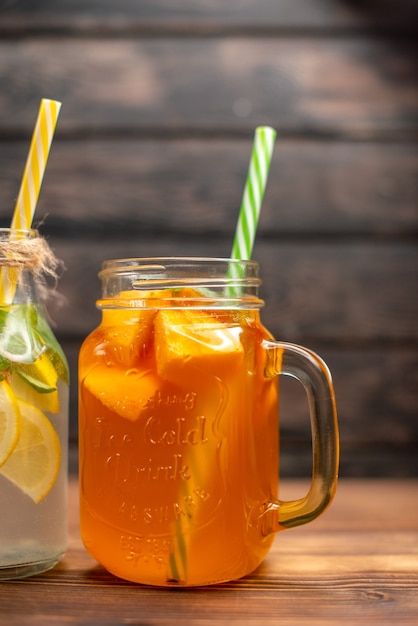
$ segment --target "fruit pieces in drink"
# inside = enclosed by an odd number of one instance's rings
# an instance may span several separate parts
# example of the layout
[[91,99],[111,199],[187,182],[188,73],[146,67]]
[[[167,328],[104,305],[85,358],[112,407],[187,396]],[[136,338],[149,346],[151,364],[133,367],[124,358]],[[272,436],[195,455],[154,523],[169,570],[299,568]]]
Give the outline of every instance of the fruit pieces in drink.
[[243,348],[240,338],[242,331],[240,327],[236,326],[232,327],[220,321],[208,312],[199,310],[174,310],[167,309],[158,311],[154,321],[155,337],[155,355],[158,374],[164,379],[183,385],[191,382],[188,377],[191,373],[190,363],[195,376],[199,374],[199,370],[208,374],[222,378],[239,367],[243,359]]
[[161,290],[145,291],[131,290],[122,292],[112,303],[112,308],[103,310],[102,326],[105,330],[100,346],[104,357],[109,365],[120,365],[124,368],[134,366],[147,352],[152,339],[153,321],[157,311],[152,308],[147,308],[147,304],[154,307],[162,303],[163,295],[168,298],[171,294],[170,289],[166,293]]
[[141,372],[135,368],[131,368],[127,370],[120,367],[98,367],[91,370],[88,375],[84,380],[85,388],[95,397],[108,409],[121,417],[131,421],[137,421],[140,417],[143,410],[147,398],[151,398],[155,393],[159,386],[159,382],[155,374],[148,372]]
[[[9,377],[10,384],[16,396],[21,399],[32,404],[42,410],[50,412],[55,414],[59,412],[59,397],[57,387],[58,375],[49,355],[45,351],[34,363],[26,364],[19,364],[15,374]],[[11,369],[13,373],[13,365]]]
[[[28,403],[15,398],[14,415],[12,419],[17,417],[20,424],[20,430],[17,442],[6,460],[0,467],[0,474],[7,478],[37,503],[41,501],[49,492],[54,484],[60,468],[61,452],[59,439],[49,420],[39,409]],[[4,381],[2,385],[8,385]]]
[[188,363],[193,363],[193,372],[203,368],[207,371],[211,362],[214,376],[222,377],[239,367],[243,358],[243,348],[239,337],[242,332],[237,323],[232,327],[207,311],[170,308],[157,309],[147,308],[147,301],[151,305],[178,306],[185,298],[198,300],[201,296],[196,290],[188,288],[174,291],[138,291],[123,292],[117,299],[123,307],[130,301],[140,308],[104,309],[103,314],[103,325],[95,334],[99,346],[94,348],[101,364],[89,370],[85,378],[83,363],[80,364],[80,378],[84,380],[85,387],[110,410],[127,419],[135,421],[141,416],[141,398],[151,398],[162,383],[151,370],[155,369],[160,379],[183,385],[192,383],[187,377]]
[[15,397],[10,387],[6,381],[1,381],[0,384],[0,467],[7,460],[15,447],[19,437],[21,429],[21,418]]
[[31,304],[0,306],[0,474],[13,483],[35,502],[39,502],[47,495],[56,481],[61,461],[61,449],[59,439],[51,423],[43,411],[58,414],[60,407],[57,385],[59,377],[68,383],[65,359],[55,339],[37,307]]

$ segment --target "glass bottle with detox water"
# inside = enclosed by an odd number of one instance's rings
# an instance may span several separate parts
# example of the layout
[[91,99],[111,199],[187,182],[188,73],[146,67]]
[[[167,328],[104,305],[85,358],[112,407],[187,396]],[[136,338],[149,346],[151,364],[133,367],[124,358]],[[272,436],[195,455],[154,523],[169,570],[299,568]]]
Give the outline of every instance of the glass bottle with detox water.
[[46,318],[40,296],[41,289],[45,289],[42,279],[43,273],[54,274],[56,261],[45,240],[34,230],[19,231],[0,228],[0,580],[25,577],[50,569],[58,562],[65,552],[67,543],[67,468],[68,446],[68,365],[63,352],[54,335]]

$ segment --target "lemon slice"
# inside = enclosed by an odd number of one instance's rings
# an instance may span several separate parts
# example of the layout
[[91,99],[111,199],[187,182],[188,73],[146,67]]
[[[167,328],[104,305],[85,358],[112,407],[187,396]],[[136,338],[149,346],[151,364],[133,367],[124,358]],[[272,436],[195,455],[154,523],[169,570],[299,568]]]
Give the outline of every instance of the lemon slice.
[[16,399],[21,418],[20,438],[6,461],[0,468],[0,474],[7,478],[38,504],[49,492],[54,484],[60,468],[61,452],[58,436],[47,417],[36,407],[26,402]]
[[21,419],[19,409],[13,393],[8,383],[4,380],[0,382],[0,466],[5,463],[15,447],[19,437]]

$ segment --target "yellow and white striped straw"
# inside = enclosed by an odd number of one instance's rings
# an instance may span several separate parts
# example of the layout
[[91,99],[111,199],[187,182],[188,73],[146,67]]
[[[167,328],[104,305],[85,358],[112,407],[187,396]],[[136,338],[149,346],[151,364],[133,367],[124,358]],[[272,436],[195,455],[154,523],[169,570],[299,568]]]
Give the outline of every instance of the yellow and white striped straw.
[[[11,230],[21,229],[26,230],[31,228],[48,159],[50,148],[54,134],[62,102],[42,98],[37,119],[33,133],[29,151],[23,174],[22,180],[11,224]],[[15,268],[2,267],[0,274],[0,303],[8,303],[12,302],[18,278],[18,272]]]
[[56,125],[61,106],[60,102],[46,99],[42,99],[26,163],[11,225],[11,229],[27,229],[31,228],[43,178]]

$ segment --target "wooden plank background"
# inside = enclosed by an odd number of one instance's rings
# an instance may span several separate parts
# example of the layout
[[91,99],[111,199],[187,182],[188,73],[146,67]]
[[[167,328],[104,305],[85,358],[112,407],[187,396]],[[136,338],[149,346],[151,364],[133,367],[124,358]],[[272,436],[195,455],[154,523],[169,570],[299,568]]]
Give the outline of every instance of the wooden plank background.
[[[418,476],[418,307],[417,286],[418,264],[418,164],[417,3],[412,0],[349,0],[211,0],[102,1],[86,0],[0,0],[0,227],[9,224],[41,96],[61,100],[63,105],[37,212],[42,230],[67,268],[58,287],[67,303],[50,303],[57,334],[69,356],[72,378],[71,401],[71,444],[77,450],[77,353],[82,340],[100,319],[93,303],[101,289],[96,275],[104,258],[132,255],[228,255],[245,180],[254,127],[268,123],[279,130],[254,253],[262,268],[265,323],[278,338],[306,345],[322,354],[333,371],[341,429],[341,474],[348,476]],[[282,433],[282,474],[303,477],[309,473],[310,449],[305,400],[292,380],[283,382]]]

